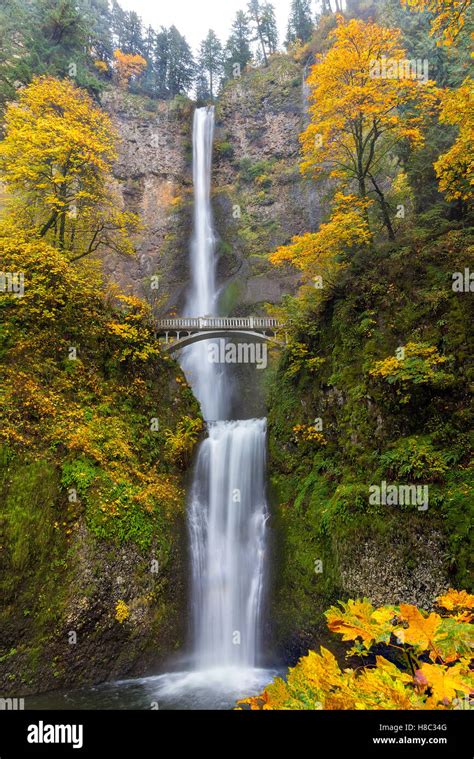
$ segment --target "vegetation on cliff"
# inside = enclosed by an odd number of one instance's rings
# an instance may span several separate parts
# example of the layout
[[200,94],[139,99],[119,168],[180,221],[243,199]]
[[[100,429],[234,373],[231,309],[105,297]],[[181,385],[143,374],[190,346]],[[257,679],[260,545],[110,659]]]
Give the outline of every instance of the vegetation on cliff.
[[[177,615],[182,577],[180,546],[184,517],[183,471],[202,427],[198,406],[178,366],[158,349],[149,305],[103,281],[99,260],[84,255],[110,248],[134,254],[125,223],[132,217],[113,208],[107,173],[116,137],[106,116],[74,85],[49,78],[36,80],[22,92],[20,105],[8,108],[6,136],[0,148],[2,175],[8,193],[0,225],[0,245],[2,256],[1,330],[2,388],[1,469],[1,544],[2,588],[0,669],[3,689],[51,688],[55,677],[61,683],[95,680],[101,658],[104,676],[132,667],[148,649],[162,653],[173,648],[184,622]],[[117,602],[128,603],[132,610],[120,634],[107,640],[115,626]],[[92,624],[94,635],[74,648],[67,643],[70,631],[77,637]],[[127,566],[126,587],[115,583]],[[136,640],[124,658],[124,640]],[[77,666],[83,666],[79,680],[73,675]],[[161,642],[153,640],[158,627]],[[90,568],[82,566],[87,554]]]
[[[271,309],[289,326],[290,342],[269,384],[269,462],[275,507],[275,529],[280,538],[274,607],[277,644],[293,661],[324,636],[323,610],[337,599],[366,595],[376,604],[407,602],[429,609],[433,598],[451,586],[472,589],[470,571],[472,508],[472,406],[469,398],[472,382],[472,251],[470,165],[465,136],[472,133],[472,117],[466,117],[447,143],[440,139],[451,101],[462,111],[470,79],[441,87],[435,82],[418,84],[420,100],[414,112],[406,102],[403,81],[384,80],[374,92],[369,60],[383,57],[386,31],[381,22],[339,19],[319,45],[321,53],[307,80],[313,92],[311,120],[301,136],[303,152],[302,172],[327,176],[332,190],[326,219],[317,231],[299,235],[272,253],[271,262],[280,267],[290,264],[302,273],[298,296],[285,298],[282,309]],[[420,178],[430,205],[414,193]],[[409,49],[392,55],[410,60],[414,53]],[[343,53],[352,44],[356,61]],[[426,134],[437,152],[425,149]],[[398,32],[392,32],[389,45],[396,44]],[[397,134],[401,125],[410,135]],[[402,37],[410,44],[405,25]],[[383,136],[386,117],[389,136]]]

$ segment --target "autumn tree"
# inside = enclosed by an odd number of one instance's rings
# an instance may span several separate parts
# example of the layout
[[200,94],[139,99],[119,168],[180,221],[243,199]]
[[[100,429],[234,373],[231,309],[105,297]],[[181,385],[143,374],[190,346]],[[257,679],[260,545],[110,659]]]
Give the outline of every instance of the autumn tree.
[[431,36],[438,38],[438,44],[451,45],[465,27],[468,16],[472,9],[472,3],[468,0],[401,0],[402,4],[417,12],[429,12],[433,17],[431,24]]
[[[387,175],[387,162],[399,143],[406,142],[415,147],[422,145],[421,116],[431,101],[432,88],[429,82],[422,85],[405,70],[406,53],[400,44],[400,30],[381,27],[373,23],[353,19],[347,22],[339,15],[337,27],[330,35],[335,42],[328,52],[320,57],[307,79],[310,89],[310,123],[301,136],[303,154],[302,173],[316,178],[327,173],[341,188],[354,186],[361,198],[372,196],[377,201],[389,238],[394,238],[394,233],[383,177]],[[383,70],[383,61],[389,62],[390,70]]]
[[6,113],[6,137],[0,144],[0,178],[9,193],[7,212],[24,226],[62,251],[72,261],[96,251],[107,249],[127,253],[132,251],[130,232],[136,227],[137,221],[134,215],[120,211],[120,201],[112,190],[111,165],[116,156],[116,134],[108,116],[94,104],[90,96],[68,80],[58,80],[51,77],[39,77],[20,93],[19,102],[8,106]]
[[445,90],[441,97],[441,106],[440,119],[442,123],[456,126],[458,130],[458,135],[452,147],[437,160],[434,166],[439,182],[440,190],[445,193],[448,200],[457,201],[462,203],[472,197],[474,181],[474,160],[472,150],[474,138],[474,115],[472,98],[473,92],[473,86],[472,79],[467,78],[461,87],[453,90]]
[[138,78],[145,69],[147,65],[146,61],[140,54],[130,54],[124,53],[117,48],[114,52],[114,58],[116,74],[119,87],[123,89],[127,88],[131,79],[134,78]]

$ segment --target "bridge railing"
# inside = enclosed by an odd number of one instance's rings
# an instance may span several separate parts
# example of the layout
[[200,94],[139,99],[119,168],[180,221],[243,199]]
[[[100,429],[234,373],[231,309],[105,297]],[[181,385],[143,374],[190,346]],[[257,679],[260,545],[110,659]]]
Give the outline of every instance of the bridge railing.
[[188,329],[192,330],[213,329],[270,329],[283,328],[284,326],[278,319],[269,317],[184,317],[178,318],[161,319],[156,322],[156,330],[171,330]]

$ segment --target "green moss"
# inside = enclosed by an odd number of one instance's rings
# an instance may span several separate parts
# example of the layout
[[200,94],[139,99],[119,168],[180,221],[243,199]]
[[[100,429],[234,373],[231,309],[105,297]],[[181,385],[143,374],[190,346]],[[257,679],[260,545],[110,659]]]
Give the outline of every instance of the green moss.
[[[357,561],[358,552],[366,541],[373,541],[389,559],[396,554],[406,568],[413,564],[414,537],[432,529],[441,535],[450,555],[439,555],[452,586],[472,589],[468,558],[473,549],[468,529],[472,519],[472,471],[469,467],[470,440],[467,430],[472,427],[472,411],[468,405],[470,374],[468,358],[470,336],[467,326],[472,319],[472,300],[451,291],[451,273],[469,264],[468,233],[452,230],[436,239],[354,255],[337,288],[321,303],[305,305],[289,300],[285,306],[292,325],[292,343],[302,346],[296,358],[294,349],[285,351],[269,386],[269,464],[275,499],[275,521],[281,532],[275,610],[280,643],[301,630],[321,631],[323,610],[332,599],[344,596],[341,567],[344,563]],[[420,383],[417,366],[410,366],[410,399],[385,390],[370,373],[372,367],[409,343],[435,347],[435,358],[444,367],[449,365],[449,383],[423,381],[430,368],[423,364]],[[395,509],[369,504],[369,487],[384,480],[396,483],[429,483],[429,509],[422,515],[414,504]],[[328,444],[320,453],[295,443],[293,426],[312,423],[317,416],[323,419],[323,434]],[[325,570],[318,576],[314,571],[314,561],[321,558]],[[318,371],[311,371],[312,360],[318,360]]]
[[48,555],[54,535],[54,523],[57,516],[55,505],[58,489],[58,475],[54,464],[47,461],[34,461],[30,463],[18,463],[10,471],[7,491],[2,512],[6,538],[13,570],[23,570],[29,565],[42,564]]

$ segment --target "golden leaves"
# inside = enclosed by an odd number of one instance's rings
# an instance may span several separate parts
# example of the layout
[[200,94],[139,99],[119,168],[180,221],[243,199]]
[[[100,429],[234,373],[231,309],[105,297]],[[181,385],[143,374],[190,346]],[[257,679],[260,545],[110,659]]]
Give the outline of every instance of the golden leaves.
[[129,81],[132,77],[138,77],[144,70],[147,66],[147,62],[140,54],[129,54],[123,53],[120,49],[116,49],[113,54],[114,60],[114,66],[117,73],[118,85],[125,90],[128,85]]
[[[301,137],[303,153],[302,172],[314,176],[326,171],[346,182],[356,178],[360,185],[361,195],[365,195],[363,184],[370,176],[385,134],[390,133],[391,141],[404,138],[416,146],[422,144],[421,116],[433,106],[433,84],[425,81],[422,88],[416,79],[405,73],[406,52],[400,44],[400,30],[387,28],[357,19],[346,21],[341,17],[336,28],[331,34],[333,45],[311,71],[306,83],[310,86],[311,120]],[[396,75],[384,75],[376,69],[381,60],[392,61],[397,70]],[[403,106],[418,104],[418,114]]]
[[408,627],[397,628],[396,633],[401,636],[404,643],[420,646],[424,649],[429,649],[434,647],[434,641],[438,630],[442,620],[438,614],[432,613],[426,619],[415,606],[401,603],[399,616],[402,621],[408,623]]
[[436,598],[437,605],[448,610],[461,609],[474,609],[474,595],[468,593],[464,590],[460,591],[450,588],[446,593]]
[[329,630],[342,635],[342,641],[352,641],[359,638],[368,649],[374,642],[388,641],[393,628],[390,623],[396,614],[391,606],[376,611],[368,599],[361,600],[350,600],[346,603],[340,602],[341,609],[332,606],[325,614]]
[[431,36],[438,37],[437,45],[442,45],[451,46],[459,34],[465,26],[466,16],[471,5],[470,0],[401,0],[402,4],[418,12],[430,12],[434,17],[431,23]]
[[474,159],[472,151],[472,145],[474,138],[473,82],[471,78],[467,77],[460,87],[454,90],[446,90],[441,93],[441,101],[440,122],[458,127],[458,135],[454,143],[448,151],[440,156],[434,165],[435,171],[439,181],[440,190],[445,193],[448,200],[467,200],[471,197],[474,183]]
[[270,257],[270,261],[277,266],[287,262],[304,272],[307,278],[321,277],[324,287],[334,283],[339,272],[347,266],[340,259],[341,254],[356,246],[368,245],[372,241],[366,213],[370,202],[351,194],[336,193],[334,200],[334,207],[328,222],[321,224],[318,232],[294,237],[290,245],[282,246],[275,251]]
[[443,704],[448,705],[457,694],[459,692],[463,694],[469,694],[474,688],[474,679],[469,674],[467,667],[460,662],[452,667],[446,667],[427,663],[423,663],[418,671],[421,675],[421,679],[418,675],[419,681],[427,685],[431,688],[432,695],[435,701]]
[[[365,654],[382,641],[388,651],[396,649],[397,655],[393,662],[385,656],[375,655],[375,666],[367,663],[356,669],[342,669],[331,652],[322,647],[319,653],[311,651],[289,670],[286,681],[279,678],[265,688],[264,694],[239,701],[253,709],[410,709],[456,709],[460,697],[474,691],[474,681],[469,669],[470,653],[468,644],[469,626],[459,621],[456,616],[442,617],[435,613],[425,614],[414,605],[386,606],[375,609],[367,599],[339,602],[339,607],[331,607],[326,613],[329,629],[341,635],[343,640],[361,640],[347,655]],[[464,604],[472,604],[472,597],[464,591],[451,590],[437,600],[458,609]],[[431,663],[416,658],[427,653],[431,656]],[[400,659],[400,649],[406,655],[406,667]]]
[[117,155],[116,146],[118,136],[108,115],[97,106],[89,95],[68,79],[59,80],[49,76],[36,77],[30,85],[21,91],[18,102],[8,105],[5,116],[6,136],[0,144],[0,176],[8,192],[7,207],[9,217],[17,219],[20,211],[23,226],[62,251],[72,261],[107,247],[121,253],[133,253],[131,236],[138,228],[137,216],[122,210],[122,200],[113,189],[111,166]]

